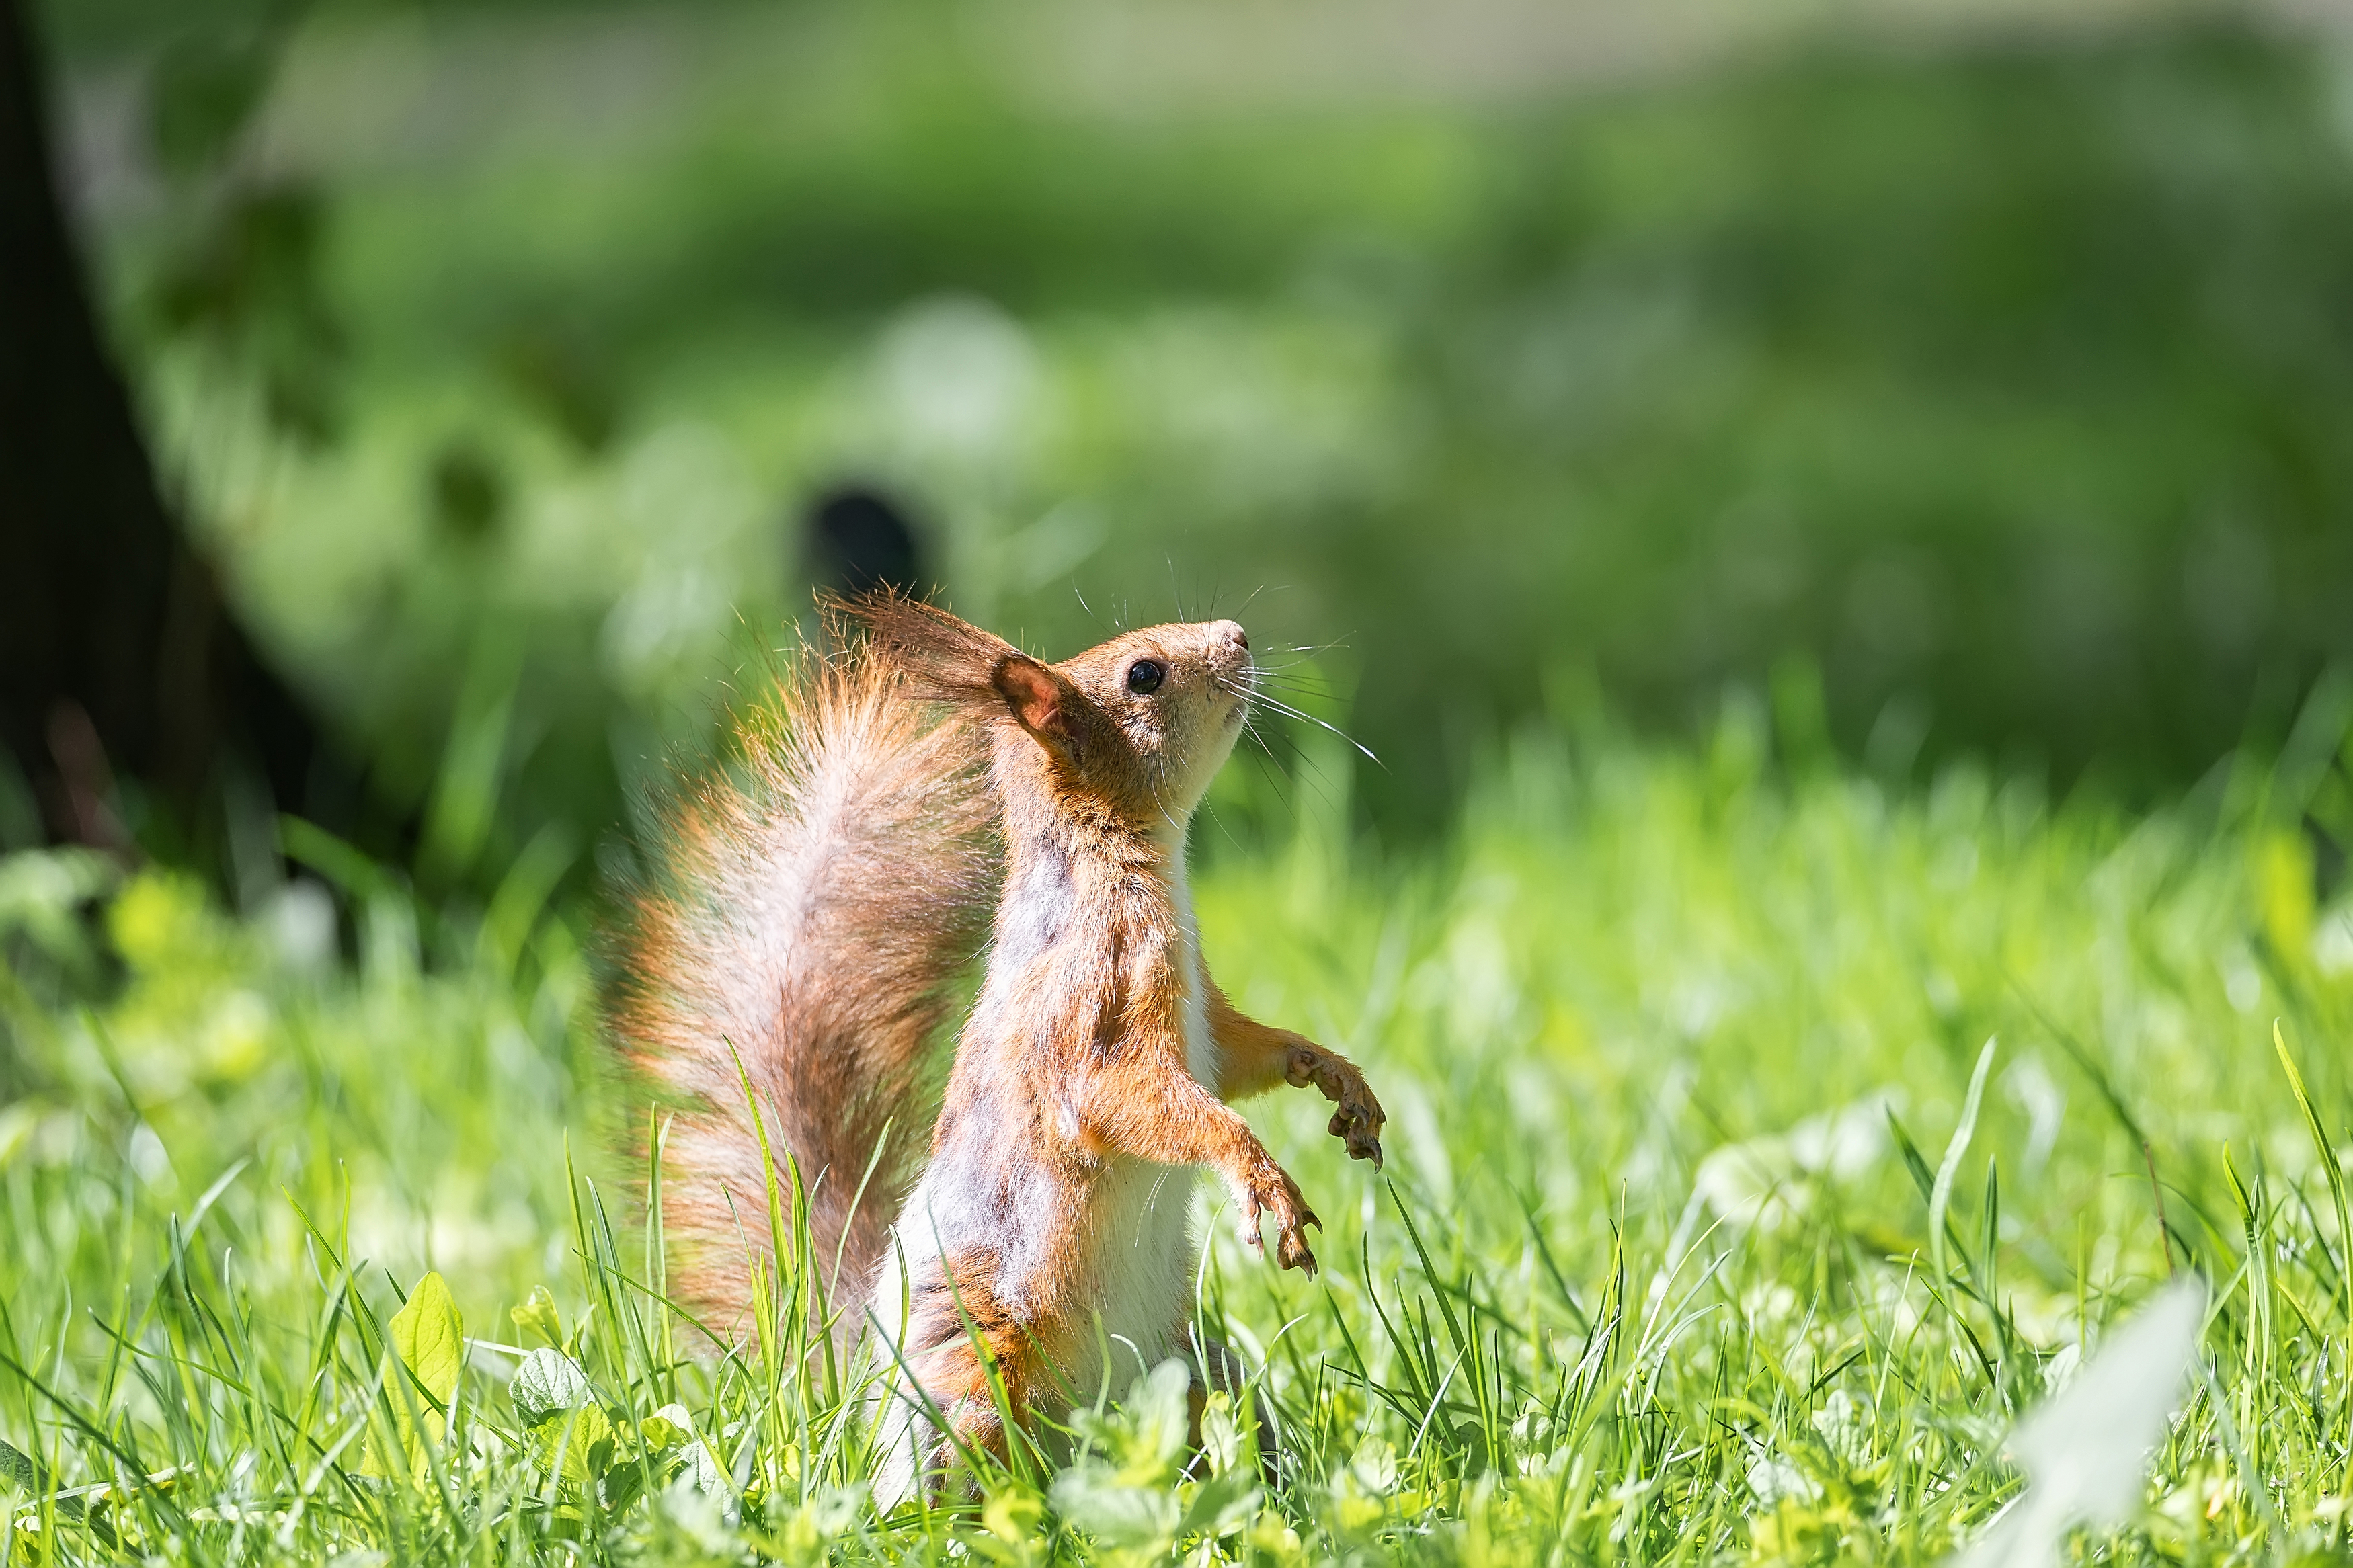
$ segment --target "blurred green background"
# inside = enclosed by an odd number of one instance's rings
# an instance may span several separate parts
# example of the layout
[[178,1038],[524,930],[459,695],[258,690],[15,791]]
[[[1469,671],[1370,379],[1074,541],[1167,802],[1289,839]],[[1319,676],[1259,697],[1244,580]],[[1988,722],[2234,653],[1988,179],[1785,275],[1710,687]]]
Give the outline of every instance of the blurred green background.
[[[2337,1561],[2344,1537],[2343,1226],[2327,1225],[2353,1057],[2353,31],[2315,0],[45,0],[65,184],[167,487],[264,644],[361,764],[376,809],[267,797],[224,765],[220,845],[120,801],[139,843],[0,855],[0,1259],[5,1438],[76,1484],[121,1474],[111,1431],[190,1468],[116,1510],[184,1556],[266,1517],[254,1561],[471,1561],[565,1537],[528,1500],[611,1509],[580,1561],[739,1561],[744,1541],[495,1444],[459,1445],[466,1502],[326,1477],[280,1428],[353,1440],[385,1390],[373,1322],[422,1268],[446,1269],[481,1352],[550,1284],[617,1419],[678,1394],[763,1473],[758,1530],[799,1529],[867,1478],[859,1455],[807,1447],[814,1395],[627,1354],[606,1200],[629,1234],[643,1097],[610,1079],[597,1012],[596,889],[633,867],[632,820],[812,616],[811,505],[854,484],[895,500],[949,604],[1058,657],[1123,624],[1236,614],[1297,703],[1361,737],[1381,766],[1305,724],[1220,776],[1198,843],[1208,952],[1239,1004],[1358,1055],[1396,1117],[1386,1185],[1348,1170],[1301,1100],[1257,1116],[1335,1230],[1315,1289],[1212,1247],[1213,1289],[1303,1436],[1255,1562],[1554,1561],[1940,1562],[2015,1495],[1989,1435],[2068,1375],[2088,1336],[2178,1267],[2217,1281],[2208,1399],[2174,1431],[2121,1562]],[[839,1559],[1013,1561],[983,1538],[831,1515]],[[30,1458],[0,1478],[17,1536],[40,1515]],[[1129,1489],[1175,1521],[1167,1466]]]
[[[1599,700],[1651,728],[1685,732],[1733,686],[1768,694],[1783,722],[1896,778],[1962,752],[2136,798],[2188,784],[2235,744],[2281,735],[2315,676],[2353,641],[2353,53],[2319,14],[2159,4],[1563,5],[1014,0],[825,5],[50,0],[71,189],[171,480],[272,650],[360,748],[385,798],[412,808],[458,765],[499,807],[459,847],[500,861],[552,822],[617,856],[631,791],[703,743],[728,687],[810,602],[802,521],[812,498],[847,481],[880,487],[917,521],[926,575],[957,608],[1060,657],[1120,624],[1238,612],[1265,645],[1313,649],[1301,679],[1383,760],[1354,791],[1357,827],[1408,842],[1445,820],[1482,759],[1526,716]],[[1295,759],[1229,783],[1219,816],[1246,842]]]

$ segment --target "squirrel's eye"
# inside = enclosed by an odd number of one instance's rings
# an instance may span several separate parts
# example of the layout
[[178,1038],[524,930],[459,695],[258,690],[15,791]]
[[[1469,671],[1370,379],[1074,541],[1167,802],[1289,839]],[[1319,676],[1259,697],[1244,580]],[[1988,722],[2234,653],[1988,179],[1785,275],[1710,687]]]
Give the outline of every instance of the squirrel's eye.
[[1157,690],[1165,679],[1165,670],[1159,663],[1147,659],[1141,659],[1130,666],[1126,678],[1128,690],[1139,694],[1149,694]]

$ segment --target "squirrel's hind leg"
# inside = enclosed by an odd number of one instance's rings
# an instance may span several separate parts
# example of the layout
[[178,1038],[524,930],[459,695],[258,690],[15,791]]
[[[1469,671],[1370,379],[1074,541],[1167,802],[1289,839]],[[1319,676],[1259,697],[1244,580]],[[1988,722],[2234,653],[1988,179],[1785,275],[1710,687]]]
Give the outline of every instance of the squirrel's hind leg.
[[965,1280],[962,1282],[964,1312],[934,1328],[938,1342],[912,1360],[917,1392],[902,1387],[892,1395],[897,1406],[889,1419],[886,1462],[875,1489],[885,1509],[921,1488],[934,1498],[953,1483],[975,1491],[975,1466],[1006,1467],[1011,1460],[1006,1414],[1025,1426],[1042,1371],[1037,1346],[1029,1333]]

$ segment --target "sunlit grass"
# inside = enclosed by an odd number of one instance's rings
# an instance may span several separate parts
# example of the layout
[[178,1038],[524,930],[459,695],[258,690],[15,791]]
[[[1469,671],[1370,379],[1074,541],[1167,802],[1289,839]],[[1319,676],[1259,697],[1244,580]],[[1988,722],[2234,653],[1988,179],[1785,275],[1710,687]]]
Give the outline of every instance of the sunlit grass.
[[[0,1561],[846,1560],[1933,1562],[1976,1535],[2021,1485],[2001,1438],[2116,1318],[2173,1274],[2211,1282],[2202,1362],[2133,1521],[2075,1549],[2124,1562],[2283,1561],[2339,1542],[2352,1433],[2342,1194],[2320,1152],[2347,1127],[2353,910],[2317,902],[2306,812],[2345,787],[2334,733],[2307,725],[2280,767],[2228,766],[2169,811],[2134,816],[1965,768],[1910,788],[1823,766],[1772,765],[1767,726],[1736,703],[1703,745],[1661,751],[1588,722],[1532,734],[1500,758],[1442,849],[1391,861],[1342,844],[1313,812],[1271,851],[1210,853],[1198,896],[1212,962],[1242,1005],[1357,1055],[1393,1112],[1387,1176],[1348,1164],[1304,1097],[1250,1110],[1328,1225],[1314,1284],[1249,1258],[1205,1191],[1204,1317],[1247,1358],[1284,1436],[1277,1484],[1260,1485],[1245,1411],[1213,1410],[1208,1457],[1188,1476],[1176,1384],[1146,1377],[1073,1423],[1082,1458],[1060,1472],[1025,1455],[974,1503],[875,1515],[862,1373],[816,1351],[791,1308],[727,1356],[662,1301],[659,1249],[641,1230],[647,1173],[607,1154],[647,1113],[601,1074],[579,917],[540,906],[528,879],[483,916],[427,910],[339,861],[350,955],[324,949],[318,889],[301,884],[232,919],[189,883],[55,855],[1,861],[0,1415],[10,1520]],[[807,1240],[787,1223],[778,1255],[747,1261],[773,1302],[807,1288]]]

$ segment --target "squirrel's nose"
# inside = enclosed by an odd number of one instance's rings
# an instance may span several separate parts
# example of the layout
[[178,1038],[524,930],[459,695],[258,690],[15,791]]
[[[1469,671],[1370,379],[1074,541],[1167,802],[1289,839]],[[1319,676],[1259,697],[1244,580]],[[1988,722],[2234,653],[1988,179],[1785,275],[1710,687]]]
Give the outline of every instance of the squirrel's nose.
[[1219,620],[1209,625],[1208,630],[1212,646],[1219,647],[1247,653],[1250,646],[1246,633],[1240,624],[1231,620]]

